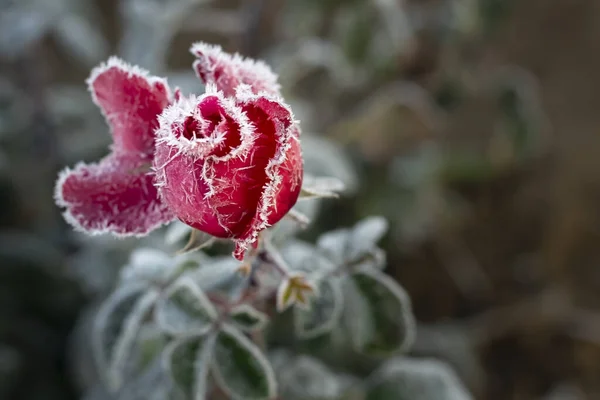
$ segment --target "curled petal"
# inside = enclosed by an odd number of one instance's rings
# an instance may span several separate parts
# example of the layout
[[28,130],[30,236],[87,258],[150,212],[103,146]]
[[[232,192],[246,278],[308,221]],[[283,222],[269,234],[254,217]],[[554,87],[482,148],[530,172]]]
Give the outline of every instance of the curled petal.
[[201,42],[192,45],[190,51],[198,58],[194,63],[194,69],[199,78],[207,84],[215,84],[218,90],[222,91],[226,97],[234,96],[237,87],[241,84],[246,84],[250,86],[255,95],[262,92],[272,95],[278,95],[281,87],[277,82],[277,77],[270,68],[270,67],[261,61],[245,58],[238,54],[232,55],[224,52],[220,46],[211,45]]
[[59,176],[55,190],[55,198],[58,205],[65,208],[64,218],[78,230],[90,234],[111,233],[120,236],[142,236],[164,224],[173,220],[174,216],[159,199],[157,191],[153,184],[153,177],[149,172],[151,159],[142,155],[123,154],[123,155],[109,155],[97,164],[79,164],[73,170],[65,169]]
[[129,65],[116,57],[111,57],[107,62],[95,68],[92,72],[87,82],[94,101],[101,109],[111,129],[114,141],[113,151],[118,152],[135,152],[147,154],[152,154],[154,147],[154,131],[158,125],[157,117],[171,101],[171,93],[166,81],[161,78],[150,76],[148,72],[137,67]]

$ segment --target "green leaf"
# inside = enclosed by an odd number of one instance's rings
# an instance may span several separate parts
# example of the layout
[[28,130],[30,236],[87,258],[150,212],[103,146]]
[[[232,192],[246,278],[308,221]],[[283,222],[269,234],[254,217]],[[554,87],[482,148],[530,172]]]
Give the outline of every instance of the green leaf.
[[150,366],[157,357],[164,349],[168,343],[168,338],[159,328],[155,323],[147,323],[142,326],[138,335],[139,364],[142,369]]
[[[328,232],[320,236],[317,242],[317,246],[322,254],[338,266],[357,263],[362,264],[368,257],[381,252],[376,243],[384,236],[388,229],[388,223],[385,218],[377,216],[372,216],[359,221],[352,229],[344,228]],[[381,253],[375,256],[380,259]],[[372,264],[377,264],[377,262],[372,262]]]
[[315,177],[305,174],[303,181],[302,188],[299,197],[300,200],[319,198],[335,198],[339,197],[339,193],[343,191],[345,186],[343,182],[337,178],[331,177]]
[[344,322],[347,326],[352,341],[357,351],[372,354],[385,354],[396,351],[405,350],[413,343],[415,332],[415,323],[410,300],[403,288],[391,278],[376,270],[357,272],[350,277],[345,288],[345,303]]
[[238,331],[226,326],[219,334],[216,342],[213,369],[215,377],[221,388],[233,399],[269,399],[276,395],[276,383],[271,365],[255,344]]
[[343,308],[343,298],[339,281],[331,279],[320,282],[317,288],[318,296],[313,299],[310,304],[310,308],[306,310],[299,307],[295,308],[294,313],[294,320],[297,337],[306,339],[315,337],[330,331],[339,321]]
[[307,275],[316,276],[320,274],[325,274],[335,269],[335,265],[328,259],[319,253],[317,249],[311,244],[295,239],[291,239],[280,250],[283,258],[291,271],[296,272],[303,273]]
[[178,280],[170,286],[157,303],[155,316],[157,324],[166,332],[175,335],[204,334],[208,331],[217,317],[217,313],[213,306],[205,295],[192,279],[186,276]]
[[246,287],[248,279],[240,273],[240,262],[230,256],[212,258],[201,267],[188,275],[203,292],[217,293],[234,297],[242,289]]
[[191,254],[182,254],[174,256],[153,248],[138,248],[131,253],[128,264],[123,267],[120,273],[120,284],[143,284],[148,287],[155,285],[161,286],[173,280],[185,272],[191,269],[197,269],[199,265],[207,261],[207,257],[203,254],[199,252]]
[[161,366],[161,360],[157,358],[144,370],[134,376],[128,377],[123,386],[118,392],[108,397],[101,397],[101,399],[122,400],[163,400],[168,399],[177,400],[171,397],[173,390],[173,386],[171,381]]
[[339,399],[343,391],[342,383],[338,376],[319,360],[305,355],[302,355],[286,361],[285,365],[280,365],[277,369],[280,386],[280,394],[282,398],[304,400],[312,399],[317,400]]
[[388,361],[367,380],[369,385],[366,400],[469,400],[474,399],[453,371],[445,364],[436,360],[422,360],[403,357],[397,357]]
[[93,343],[93,349],[99,369],[105,376],[108,388],[113,391],[118,390],[123,384],[125,376],[129,373],[128,369],[136,344],[136,340],[144,320],[148,317],[159,295],[157,291],[153,290],[146,291],[143,286],[131,286],[114,293],[101,307],[95,320]]
[[350,241],[350,259],[354,260],[362,255],[370,252],[377,247],[376,244],[385,235],[388,230],[389,225],[387,220],[383,217],[379,216],[372,216],[359,221],[353,228]]
[[129,257],[129,261],[120,271],[120,284],[134,283],[136,284],[143,283],[148,286],[154,283],[162,281],[172,262],[171,257],[164,252],[156,249],[143,247],[133,250]]
[[344,184],[346,189],[344,193],[351,194],[358,190],[359,180],[354,165],[342,147],[330,140],[316,134],[304,133],[301,142],[302,150],[306,174],[314,176],[329,176],[339,178]]
[[329,259],[337,266],[343,265],[347,259],[348,244],[352,234],[350,229],[342,228],[322,234],[317,241],[317,246],[325,257]]
[[214,334],[207,337],[195,336],[182,338],[171,343],[165,350],[163,354],[163,366],[172,380],[175,386],[186,399],[205,400],[208,390],[208,376],[213,355],[215,340]]
[[234,325],[243,331],[250,332],[260,330],[265,326],[269,319],[267,315],[246,304],[235,307],[230,314],[230,318]]

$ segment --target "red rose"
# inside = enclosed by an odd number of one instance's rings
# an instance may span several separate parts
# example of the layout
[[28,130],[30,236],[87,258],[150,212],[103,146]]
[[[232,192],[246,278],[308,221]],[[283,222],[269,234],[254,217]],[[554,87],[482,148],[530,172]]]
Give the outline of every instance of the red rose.
[[204,96],[178,100],[160,116],[154,164],[159,190],[163,200],[181,221],[197,229],[218,237],[236,239],[235,258],[242,259],[246,249],[256,243],[260,231],[279,221],[294,205],[300,192],[302,177],[302,160],[297,129],[291,111],[279,98],[267,95],[253,94],[250,87],[243,85],[237,87],[235,99],[226,97],[210,83]]
[[56,186],[56,202],[66,209],[65,218],[78,229],[91,234],[109,232],[119,235],[144,235],[163,224],[177,218],[197,229],[222,238],[232,238],[236,243],[235,257],[241,260],[248,247],[256,244],[259,232],[280,220],[296,202],[301,188],[303,165],[299,141],[300,130],[289,108],[280,97],[276,75],[263,63],[222,52],[219,47],[196,43],[191,50],[198,58],[194,65],[197,74],[207,85],[206,93],[198,97],[182,98],[177,90],[172,96],[165,81],[113,58],[93,71],[88,83],[94,99],[106,116],[114,139],[112,153],[96,164],[80,164],[75,169],[62,171]]
[[141,236],[175,218],[165,204],[159,199],[157,190],[153,184],[151,169],[154,152],[154,131],[158,125],[157,117],[173,99],[166,81],[160,78],[149,76],[147,72],[113,57],[106,63],[94,69],[88,81],[89,89],[95,102],[101,109],[110,127],[114,142],[111,153],[98,163],[90,164],[79,163],[73,170],[67,168],[60,174],[55,191],[55,198],[58,205],[65,208],[64,218],[78,230],[91,234],[110,233],[121,236]]

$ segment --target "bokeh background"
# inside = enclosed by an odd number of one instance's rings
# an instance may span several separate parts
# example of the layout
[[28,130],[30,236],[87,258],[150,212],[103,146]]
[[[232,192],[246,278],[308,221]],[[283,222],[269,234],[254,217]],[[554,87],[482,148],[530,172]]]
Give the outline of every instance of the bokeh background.
[[367,215],[384,215],[392,225],[385,242],[389,262],[387,269],[410,293],[420,329],[413,355],[435,356],[450,363],[477,399],[598,399],[600,390],[600,1],[588,0],[2,0],[0,12],[0,399],[76,399],[86,391],[94,373],[88,353],[79,345],[95,308],[111,289],[118,270],[138,241],[76,235],[64,222],[52,198],[56,174],[63,166],[104,156],[110,141],[105,124],[90,98],[84,82],[91,68],[113,54],[165,77],[188,93],[203,90],[191,70],[190,42],[201,40],[222,44],[227,50],[265,59],[280,75],[285,95],[303,125],[307,164],[344,180],[349,190],[341,200],[327,201],[304,236],[307,240],[326,230],[351,225]]

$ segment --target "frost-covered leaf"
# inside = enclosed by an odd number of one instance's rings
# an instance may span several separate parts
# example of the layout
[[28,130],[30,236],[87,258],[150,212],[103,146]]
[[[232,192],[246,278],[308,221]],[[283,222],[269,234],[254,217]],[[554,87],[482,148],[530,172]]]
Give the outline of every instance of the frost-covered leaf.
[[304,308],[308,308],[311,297],[317,295],[317,289],[312,282],[309,282],[304,274],[291,274],[284,279],[280,284],[277,291],[276,302],[278,311],[281,312],[285,310],[294,304]]
[[405,350],[413,343],[415,332],[415,323],[410,300],[403,288],[391,278],[378,271],[360,271],[350,276],[346,282],[344,295],[345,303],[344,320],[354,346],[359,351],[371,354],[379,354]]
[[346,263],[348,255],[348,247],[351,236],[351,230],[343,228],[344,229],[339,229],[322,234],[317,241],[317,246],[325,256],[329,258],[332,262],[338,266],[344,265]]
[[348,266],[357,269],[365,269],[370,266],[377,268],[381,268],[385,261],[385,253],[377,247],[377,242],[386,234],[388,227],[388,222],[382,217],[375,216],[366,218],[360,221],[351,229],[345,228],[339,229],[322,234],[317,241],[317,246],[322,254],[328,258],[339,267]]
[[226,327],[219,333],[215,347],[213,370],[216,379],[220,387],[233,399],[271,399],[276,393],[276,383],[273,370],[269,362],[254,343],[253,343],[240,332],[234,329]]
[[384,217],[376,216],[372,216],[359,221],[352,230],[350,248],[350,259],[354,259],[373,250],[376,246],[378,241],[385,235],[388,229],[388,222]]
[[318,291],[319,295],[311,301],[309,309],[305,310],[297,307],[294,312],[296,334],[302,338],[311,338],[330,331],[339,321],[343,308],[343,298],[339,280],[330,279],[321,281],[318,287]]
[[217,313],[214,307],[201,289],[197,286],[195,282],[188,277],[183,277],[178,280],[168,288],[164,295],[160,298],[156,306],[156,311],[155,315],[157,324],[165,331],[174,335],[195,334],[199,335],[207,332],[210,328],[217,317]]
[[197,252],[193,254],[175,255],[170,255],[162,251],[152,248],[141,247],[143,248],[136,248],[131,254],[128,264],[123,267],[120,274],[120,278],[121,284],[132,283],[149,285],[162,285],[167,283],[189,269],[193,269],[206,262],[208,259],[204,254]]
[[141,328],[138,337],[138,347],[139,363],[140,369],[143,369],[151,364],[164,349],[168,343],[168,337],[159,328],[155,323],[145,323]]
[[352,271],[371,270],[381,270],[385,267],[387,258],[385,251],[380,248],[374,248],[369,252],[364,254],[358,259],[352,262]]
[[282,257],[285,260],[291,271],[304,273],[313,276],[320,273],[325,273],[331,270],[336,266],[318,253],[314,246],[303,241],[294,239],[287,242],[280,250]]
[[222,293],[234,298],[246,287],[248,280],[246,276],[239,272],[240,266],[240,262],[231,257],[219,257],[212,258],[205,262],[198,270],[194,271],[189,275],[204,292],[217,292]]
[[196,336],[186,337],[172,342],[164,351],[162,360],[164,369],[171,378],[176,388],[183,395],[185,399],[202,400],[206,399],[208,384],[208,376],[213,355],[215,340],[215,336],[211,335],[206,337]]
[[301,200],[317,198],[337,198],[344,189],[344,184],[340,179],[332,177],[315,177],[304,174],[302,187],[299,198]]
[[159,295],[155,290],[146,291],[143,287],[127,287],[114,293],[103,305],[99,311],[95,321],[93,343],[93,348],[99,369],[104,373],[108,387],[112,390],[116,390],[122,386],[130,359],[136,344],[136,339],[144,321],[149,315]]
[[316,400],[339,399],[343,391],[343,387],[336,374],[320,361],[311,357],[305,356],[299,356],[287,362],[276,369],[278,372],[278,378],[282,398],[293,400]]
[[397,357],[388,361],[369,378],[369,388],[366,400],[469,400],[474,399],[453,371],[445,364],[437,360],[415,359],[404,357]]
[[161,366],[161,361],[158,357],[150,367],[145,370],[140,374],[124,382],[122,389],[118,391],[115,395],[110,397],[110,400],[162,400],[169,399],[172,392],[172,385],[169,378]]
[[306,173],[315,176],[330,176],[340,179],[344,184],[346,188],[346,193],[353,193],[357,189],[359,181],[358,177],[351,161],[340,147],[332,141],[324,139],[313,134],[303,134],[301,143]]
[[146,283],[160,282],[163,278],[168,267],[171,263],[170,257],[162,251],[150,248],[137,248],[131,253],[128,264],[123,267],[120,274],[120,279],[122,284],[129,282]]
[[235,326],[244,331],[250,332],[262,329],[268,321],[269,319],[267,315],[246,304],[241,305],[236,307],[231,311],[230,316],[231,320]]

